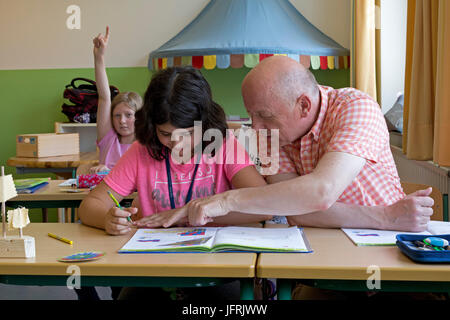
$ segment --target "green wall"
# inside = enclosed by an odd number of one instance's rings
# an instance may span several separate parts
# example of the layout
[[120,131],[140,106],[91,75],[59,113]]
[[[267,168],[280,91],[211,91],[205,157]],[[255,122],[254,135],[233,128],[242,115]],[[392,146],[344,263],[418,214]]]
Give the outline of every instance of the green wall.
[[[67,120],[66,116],[60,112],[63,101],[63,92],[66,84],[70,83],[71,79],[77,77],[83,77],[94,79],[94,68],[84,69],[55,69],[33,70],[0,70],[0,105],[1,115],[0,138],[1,148],[0,165],[5,166],[5,174],[13,173],[14,178],[20,178],[38,176],[46,176],[41,174],[27,175],[15,175],[15,169],[5,165],[8,158],[15,156],[15,138],[17,134],[54,132],[54,122]],[[247,116],[240,93],[240,85],[243,78],[250,69],[242,68],[243,69],[207,70],[201,70],[211,86],[214,99],[223,107],[228,115],[239,115],[243,117]],[[151,73],[146,67],[137,67],[133,68],[107,68],[110,84],[115,85],[121,91],[135,91],[143,95],[150,79]],[[349,70],[319,70],[313,71],[319,83],[336,87],[345,87],[349,85]],[[32,211],[31,217],[32,221],[39,221],[40,217],[39,211]],[[53,211],[50,216],[52,220],[56,217]]]

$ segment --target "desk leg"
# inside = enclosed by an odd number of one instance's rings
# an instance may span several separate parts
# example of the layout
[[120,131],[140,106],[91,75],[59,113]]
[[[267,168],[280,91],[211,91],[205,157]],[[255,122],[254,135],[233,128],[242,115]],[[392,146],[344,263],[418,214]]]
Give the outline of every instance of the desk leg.
[[240,290],[241,300],[254,300],[254,279],[252,278],[248,279],[241,279],[240,282]]
[[289,279],[277,279],[277,299],[280,300],[291,300],[292,298],[292,281]]
[[44,222],[48,222],[48,212],[47,208],[43,208],[41,209],[42,211],[42,221]]
[[63,208],[58,208],[58,222],[63,223],[65,223],[65,209]]
[[443,216],[443,220],[446,221],[450,221],[449,216],[450,214],[449,209],[448,198],[448,194],[444,194],[443,197],[443,212],[444,212]]
[[70,218],[72,223],[78,222],[77,221],[78,216],[77,213],[77,208],[73,207],[71,209],[71,218]]

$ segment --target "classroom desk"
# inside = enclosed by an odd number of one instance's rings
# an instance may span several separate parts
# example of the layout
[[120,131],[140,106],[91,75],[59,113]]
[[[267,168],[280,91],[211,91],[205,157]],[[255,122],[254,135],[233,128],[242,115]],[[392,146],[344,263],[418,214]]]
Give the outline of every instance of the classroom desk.
[[[118,254],[117,251],[131,238],[132,234],[121,236],[109,236],[103,230],[92,228],[76,223],[69,224],[53,223],[33,223],[24,228],[24,235],[35,237],[36,249],[36,257],[27,259],[5,258],[0,258],[0,282],[7,284],[59,286],[66,286],[68,279],[74,273],[67,268],[76,264],[80,269],[81,279],[81,286],[128,286],[151,287],[188,287],[209,286],[227,282],[232,280],[239,279],[241,283],[241,299],[253,299],[253,279],[255,275],[256,253],[197,253],[187,254],[183,253],[171,254]],[[67,263],[57,262],[58,258],[83,251],[102,251],[106,253],[100,260],[80,263]],[[74,242],[72,246],[47,236],[47,232],[66,237]]]
[[[70,187],[58,187],[64,181],[60,180],[51,180],[48,185],[41,188],[30,194],[21,194],[7,201],[6,206],[14,208],[21,206],[31,209],[32,208],[72,208],[72,213],[74,208],[78,208],[81,202],[90,190],[88,189],[78,189],[82,192],[75,193],[65,192],[61,189],[70,189]],[[138,193],[133,193],[133,194],[125,198],[122,202],[125,206],[129,206]],[[60,223],[65,221],[64,210],[59,218]],[[44,216],[42,221],[46,221],[46,216]]]
[[339,229],[304,228],[305,233],[314,253],[279,253],[275,254],[267,253],[259,254],[257,264],[257,278],[276,278],[279,291],[278,299],[291,299],[292,284],[296,279],[305,284],[327,289],[368,291],[367,286],[367,280],[375,273],[367,271],[369,266],[379,266],[381,281],[381,291],[398,292],[402,291],[415,292],[450,292],[450,268],[448,264],[421,264],[413,262],[395,246],[358,247]]
[[54,173],[65,178],[69,178],[76,177],[76,171],[79,166],[84,164],[93,166],[98,164],[98,156],[97,152],[87,152],[74,155],[36,158],[16,157],[12,157],[7,160],[7,165],[9,166],[16,167],[16,171],[18,174],[39,173]]

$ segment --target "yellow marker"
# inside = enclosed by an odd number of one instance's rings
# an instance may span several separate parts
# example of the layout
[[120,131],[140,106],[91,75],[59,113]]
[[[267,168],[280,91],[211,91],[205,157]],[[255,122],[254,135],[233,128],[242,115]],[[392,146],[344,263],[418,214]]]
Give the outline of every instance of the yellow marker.
[[73,241],[67,239],[50,233],[48,233],[48,236],[61,241],[67,243],[71,245],[73,244]]

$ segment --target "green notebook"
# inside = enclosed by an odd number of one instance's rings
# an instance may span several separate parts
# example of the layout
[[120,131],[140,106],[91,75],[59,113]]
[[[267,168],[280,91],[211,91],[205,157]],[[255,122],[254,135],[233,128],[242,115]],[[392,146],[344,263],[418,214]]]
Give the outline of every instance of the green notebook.
[[29,178],[25,179],[15,179],[14,182],[16,189],[17,193],[32,193],[38,189],[48,184],[51,179],[52,178]]
[[296,227],[284,228],[261,228],[239,227],[190,227],[188,228],[148,229],[138,229],[131,239],[119,250],[119,253],[165,253],[198,252],[228,252],[232,251],[241,252],[311,252],[310,247],[303,233],[302,229]]

